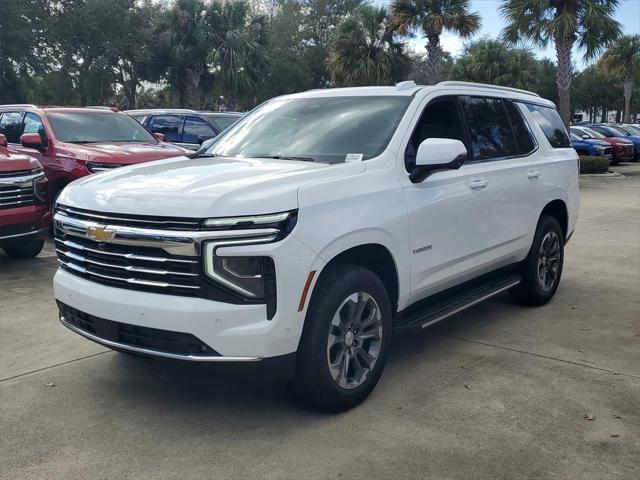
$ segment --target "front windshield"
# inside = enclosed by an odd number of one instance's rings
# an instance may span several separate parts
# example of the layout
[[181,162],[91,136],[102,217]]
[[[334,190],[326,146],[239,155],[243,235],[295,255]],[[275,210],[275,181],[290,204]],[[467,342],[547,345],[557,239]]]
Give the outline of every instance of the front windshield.
[[128,115],[110,112],[51,112],[47,114],[55,135],[60,141],[70,143],[128,142],[149,142],[156,143],[156,139],[142,126],[135,120]]
[[627,128],[620,126],[616,126],[614,127],[609,127],[609,129],[614,131],[615,132],[619,133],[620,136],[628,136],[633,134]]
[[208,118],[217,126],[220,131],[225,130],[239,120],[243,116],[237,115],[213,114],[203,114]]
[[256,109],[230,130],[208,153],[218,156],[240,157],[249,158],[255,157],[318,161],[328,163],[344,162],[347,156],[354,160],[363,160],[379,155],[386,147],[412,98],[407,96],[359,96],[355,97],[328,97],[273,100]]
[[581,129],[577,131],[581,134],[583,132],[591,138],[597,138],[599,139],[606,138],[606,136],[596,131],[586,127],[581,127]]

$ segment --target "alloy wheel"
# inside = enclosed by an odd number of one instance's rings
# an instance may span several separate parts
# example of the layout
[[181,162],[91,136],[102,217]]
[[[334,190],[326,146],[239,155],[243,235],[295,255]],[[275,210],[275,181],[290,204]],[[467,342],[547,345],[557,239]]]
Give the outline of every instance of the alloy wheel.
[[330,327],[327,345],[327,357],[329,369],[333,379],[341,388],[352,389],[362,385],[366,380],[367,376],[373,369],[379,357],[383,332],[381,311],[375,299],[365,292],[359,292],[351,295],[342,302],[334,315]]
[[552,289],[558,277],[560,266],[561,253],[560,240],[556,232],[551,231],[546,233],[541,243],[538,258],[538,279],[541,287],[544,291],[548,291]]

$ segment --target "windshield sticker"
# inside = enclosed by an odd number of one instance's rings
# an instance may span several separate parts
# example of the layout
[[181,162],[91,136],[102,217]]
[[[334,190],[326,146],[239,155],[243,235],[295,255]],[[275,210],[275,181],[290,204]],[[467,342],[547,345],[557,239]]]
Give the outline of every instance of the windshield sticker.
[[348,153],[345,158],[345,162],[361,162],[363,158],[363,154],[359,153],[360,154],[352,153]]

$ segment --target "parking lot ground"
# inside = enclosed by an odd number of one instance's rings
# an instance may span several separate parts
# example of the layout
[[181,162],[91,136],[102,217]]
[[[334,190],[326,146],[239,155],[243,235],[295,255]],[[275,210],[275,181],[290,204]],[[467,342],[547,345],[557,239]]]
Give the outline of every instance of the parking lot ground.
[[58,324],[50,281],[57,265],[51,245],[36,260],[16,262],[0,256],[0,478],[5,479],[373,479],[486,479],[511,478],[600,479],[639,479],[640,464],[640,163],[616,167],[625,177],[581,177],[582,208],[577,230],[567,247],[565,269],[559,291],[550,305],[532,309],[514,305],[507,294],[468,310],[429,330],[398,333],[394,338],[393,353],[379,385],[365,404],[340,415],[322,415],[293,400],[285,387],[251,368],[198,365],[135,358],[112,352],[76,336]]

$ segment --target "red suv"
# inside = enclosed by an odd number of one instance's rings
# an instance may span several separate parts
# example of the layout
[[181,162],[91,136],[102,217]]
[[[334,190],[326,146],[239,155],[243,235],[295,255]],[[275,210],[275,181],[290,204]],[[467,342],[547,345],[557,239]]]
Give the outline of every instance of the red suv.
[[35,257],[42,250],[51,220],[50,211],[46,202],[46,178],[38,161],[28,156],[15,154],[6,148],[7,144],[5,136],[0,133],[0,246],[9,256],[21,258]]
[[125,114],[108,109],[88,108],[38,107],[31,105],[0,105],[0,134],[4,134],[11,148],[15,151],[29,155],[39,160],[49,181],[49,194],[52,205],[59,192],[69,183],[82,176],[122,166],[183,155],[190,151],[181,147],[164,142],[162,135],[153,135],[132,118]]

